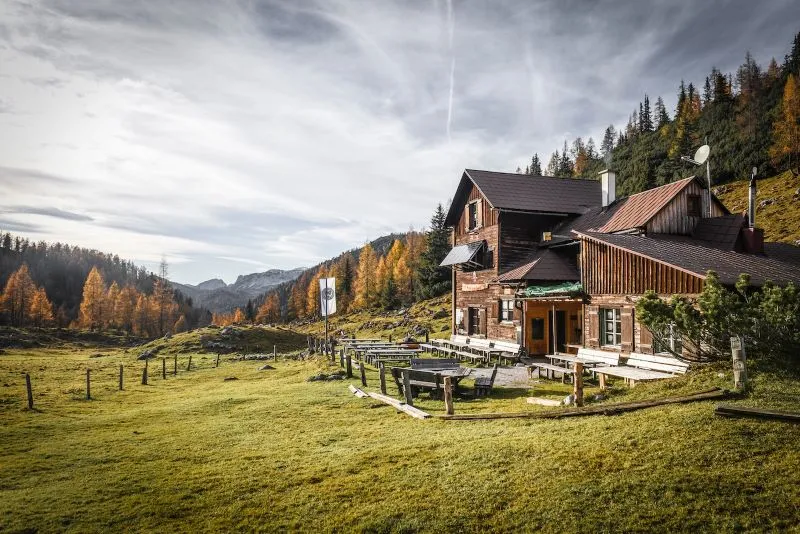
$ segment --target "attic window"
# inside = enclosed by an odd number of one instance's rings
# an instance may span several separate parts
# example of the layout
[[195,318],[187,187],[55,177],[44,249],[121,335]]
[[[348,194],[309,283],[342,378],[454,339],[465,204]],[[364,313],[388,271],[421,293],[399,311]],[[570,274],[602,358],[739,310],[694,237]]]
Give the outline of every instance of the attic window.
[[468,206],[468,212],[469,230],[475,230],[478,226],[478,202],[471,202]]
[[701,199],[700,195],[687,195],[687,215],[693,217],[701,217]]

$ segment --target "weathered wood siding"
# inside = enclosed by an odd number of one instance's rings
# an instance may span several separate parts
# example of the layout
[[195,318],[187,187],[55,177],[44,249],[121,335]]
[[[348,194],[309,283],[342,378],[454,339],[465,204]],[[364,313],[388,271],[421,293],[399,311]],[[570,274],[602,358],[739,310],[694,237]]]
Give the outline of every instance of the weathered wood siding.
[[558,224],[563,221],[565,217],[557,216],[505,212],[500,215],[499,221],[500,231],[500,272],[506,271],[516,266],[529,257],[535,246],[541,241],[543,232],[550,231]]
[[640,295],[651,289],[661,295],[669,296],[673,294],[696,294],[701,292],[703,287],[703,279],[695,275],[650,259],[634,254],[628,251],[589,239],[581,239],[581,280],[585,292],[589,294],[593,302],[596,295]]
[[[474,238],[469,237],[479,229],[497,225],[498,221],[498,210],[491,208],[489,203],[481,194],[477,187],[472,185],[467,198],[467,202],[463,205],[458,222],[454,228],[458,244],[478,240]],[[479,201],[480,205],[480,209],[478,217],[478,228],[471,231],[468,230],[468,219],[469,213],[467,206],[474,201]],[[467,238],[462,240],[463,236]]]
[[[692,182],[649,221],[646,227],[647,233],[662,233],[684,235],[690,235],[701,217],[689,216],[688,211],[688,199],[690,195],[698,195],[701,199],[701,215],[705,214],[708,196],[698,183]],[[722,216],[724,213],[718,203],[712,201],[711,206],[712,217]]]

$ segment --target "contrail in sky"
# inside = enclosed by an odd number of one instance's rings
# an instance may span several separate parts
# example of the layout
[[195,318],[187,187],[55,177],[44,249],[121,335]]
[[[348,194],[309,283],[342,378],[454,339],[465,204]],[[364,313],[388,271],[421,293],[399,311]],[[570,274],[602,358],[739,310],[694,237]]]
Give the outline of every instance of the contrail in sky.
[[450,80],[447,122],[446,128],[448,140],[451,140],[451,126],[453,106],[454,83],[455,69],[455,57],[453,48],[453,44],[455,27],[455,18],[453,9],[452,0],[447,0],[448,31],[449,33],[449,45],[451,56]]

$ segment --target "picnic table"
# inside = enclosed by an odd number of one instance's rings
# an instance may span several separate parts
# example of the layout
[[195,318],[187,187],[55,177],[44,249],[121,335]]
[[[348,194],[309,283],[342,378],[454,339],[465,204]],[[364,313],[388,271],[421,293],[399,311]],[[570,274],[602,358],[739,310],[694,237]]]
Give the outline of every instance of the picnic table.
[[418,349],[407,349],[399,348],[393,349],[383,348],[381,349],[368,350],[364,351],[364,358],[367,363],[373,364],[379,361],[410,361],[411,358],[417,355],[422,351]]
[[406,368],[400,368],[394,367],[391,371],[397,385],[399,391],[404,391],[403,380],[403,374],[408,374],[411,396],[416,396],[421,391],[430,391],[434,396],[438,396],[443,393],[444,377],[450,377],[454,390],[458,388],[460,381],[467,377],[472,372],[471,368],[460,367],[455,369],[431,370],[417,370]]

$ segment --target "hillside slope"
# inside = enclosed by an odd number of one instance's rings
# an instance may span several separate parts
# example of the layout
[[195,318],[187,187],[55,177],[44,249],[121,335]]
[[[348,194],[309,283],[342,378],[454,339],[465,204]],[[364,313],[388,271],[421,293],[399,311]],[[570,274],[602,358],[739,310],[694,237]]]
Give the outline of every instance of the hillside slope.
[[[794,178],[789,171],[773,177],[758,180],[756,219],[756,225],[765,229],[765,240],[783,242],[794,244],[800,244],[800,180]],[[749,180],[741,180],[716,187],[714,191],[732,213],[745,213],[748,208],[748,198]]]

